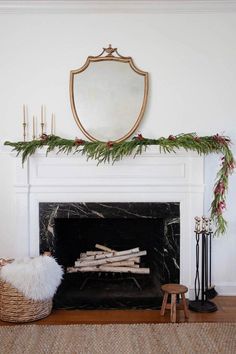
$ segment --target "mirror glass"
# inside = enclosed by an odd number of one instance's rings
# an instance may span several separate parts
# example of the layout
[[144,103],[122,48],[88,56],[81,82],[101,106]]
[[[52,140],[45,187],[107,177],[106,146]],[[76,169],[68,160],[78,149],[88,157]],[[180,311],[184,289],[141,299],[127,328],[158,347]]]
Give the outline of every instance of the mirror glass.
[[99,57],[89,57],[85,65],[80,69],[71,72],[71,100],[72,110],[76,121],[82,131],[90,140],[107,141],[122,141],[132,134],[137,127],[143,115],[146,103],[147,93],[147,73],[141,71],[134,66],[131,58],[127,57],[115,57],[109,55],[103,58]]

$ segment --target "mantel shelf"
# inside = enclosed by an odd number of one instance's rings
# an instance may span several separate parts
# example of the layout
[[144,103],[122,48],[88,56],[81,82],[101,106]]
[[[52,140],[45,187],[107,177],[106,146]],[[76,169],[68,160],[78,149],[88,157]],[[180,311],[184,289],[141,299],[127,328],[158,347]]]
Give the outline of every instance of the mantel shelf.
[[[148,157],[157,157],[161,158],[161,157],[165,158],[167,157],[171,158],[178,157],[186,157],[193,158],[204,159],[204,156],[199,155],[197,152],[193,151],[187,151],[182,148],[178,150],[175,152],[167,153],[161,152],[159,151],[159,147],[155,146],[148,146],[146,151],[143,151],[141,155],[136,155],[136,159],[144,159]],[[87,157],[79,153],[73,154],[73,152],[69,154],[63,153],[58,153],[56,148],[54,152],[52,151],[46,155],[47,146],[43,146],[39,151],[39,149],[29,158],[32,159],[40,157],[55,158],[55,157],[62,158],[78,158],[83,160],[87,160]],[[21,156],[16,156],[16,152],[12,151],[10,147],[4,146],[1,151],[1,152],[5,153],[9,153],[13,157],[21,158]],[[133,160],[134,155],[131,155],[131,156],[123,158],[123,161],[127,159],[129,160],[131,159]],[[118,161],[114,164],[120,163],[122,161]],[[93,161],[94,162],[97,166],[97,161]],[[89,160],[90,163],[93,160]]]

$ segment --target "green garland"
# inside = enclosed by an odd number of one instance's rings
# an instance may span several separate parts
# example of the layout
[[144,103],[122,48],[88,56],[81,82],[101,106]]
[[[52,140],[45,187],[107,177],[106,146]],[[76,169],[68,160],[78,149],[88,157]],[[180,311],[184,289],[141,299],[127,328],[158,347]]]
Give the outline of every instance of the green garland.
[[158,145],[160,152],[168,153],[175,152],[180,148],[195,151],[201,155],[207,155],[211,153],[220,153],[223,155],[220,169],[217,174],[215,183],[213,200],[211,204],[211,217],[216,226],[216,235],[222,234],[226,233],[227,223],[222,214],[226,207],[225,199],[228,188],[228,177],[233,172],[235,165],[233,154],[230,148],[231,140],[227,137],[219,135],[198,137],[194,132],[189,134],[182,134],[175,136],[171,135],[167,138],[162,137],[158,139],[151,139],[145,138],[140,134],[129,141],[125,141],[117,143],[111,141],[105,142],[90,142],[79,139],[71,140],[52,135],[43,134],[40,139],[27,142],[12,142],[6,141],[5,145],[11,146],[17,155],[22,154],[22,164],[30,156],[35,153],[37,149],[47,146],[46,154],[55,149],[58,153],[62,152],[67,154],[74,153],[72,154],[80,153],[87,156],[87,159],[93,159],[98,161],[98,163],[112,162],[113,163],[127,156],[134,155],[134,157],[142,153],[149,145]]

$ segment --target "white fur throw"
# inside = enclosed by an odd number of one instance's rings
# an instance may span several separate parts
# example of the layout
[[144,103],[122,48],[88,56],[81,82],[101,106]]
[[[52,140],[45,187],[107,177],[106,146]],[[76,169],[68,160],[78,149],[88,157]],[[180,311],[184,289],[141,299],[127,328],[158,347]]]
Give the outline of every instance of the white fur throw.
[[20,260],[16,260],[11,263],[6,265],[1,268],[0,273],[0,277],[5,281],[9,283],[18,290],[23,293],[25,297],[35,300],[45,300],[53,297],[60,283],[62,278],[63,272],[62,268],[58,265],[54,258],[47,256],[40,256],[33,258],[25,258]]

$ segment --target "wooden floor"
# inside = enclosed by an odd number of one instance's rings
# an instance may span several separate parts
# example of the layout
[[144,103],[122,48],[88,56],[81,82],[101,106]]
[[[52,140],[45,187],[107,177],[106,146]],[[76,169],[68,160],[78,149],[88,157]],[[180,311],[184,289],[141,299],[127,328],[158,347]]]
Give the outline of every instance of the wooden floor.
[[[47,318],[34,322],[39,325],[52,325],[59,324],[63,325],[68,324],[97,324],[120,323],[165,323],[170,321],[169,311],[166,311],[165,316],[160,316],[160,310],[54,310]],[[211,313],[198,313],[190,311],[189,319],[186,321],[182,310],[177,311],[177,322],[236,322],[236,296],[230,297],[218,296],[212,301],[218,306],[218,311]],[[0,321],[0,325],[7,325],[11,323]]]

